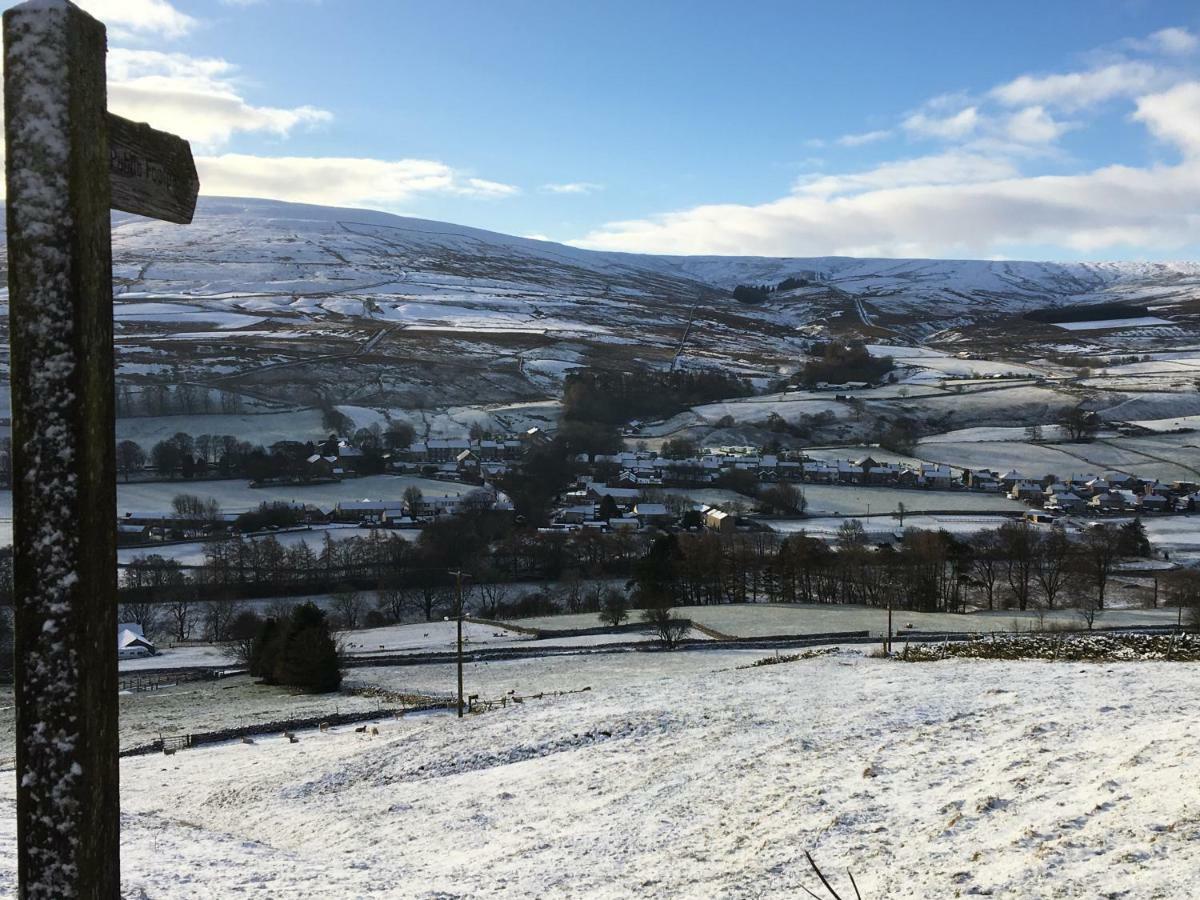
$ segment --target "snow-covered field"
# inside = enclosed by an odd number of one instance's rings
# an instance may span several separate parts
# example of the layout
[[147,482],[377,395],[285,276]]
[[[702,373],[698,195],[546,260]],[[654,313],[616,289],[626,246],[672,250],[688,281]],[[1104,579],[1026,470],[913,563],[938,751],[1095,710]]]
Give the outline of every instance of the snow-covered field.
[[149,512],[170,510],[173,497],[181,493],[190,493],[217,500],[223,511],[237,512],[252,509],[265,502],[296,502],[331,507],[342,501],[363,500],[400,500],[409,486],[417,486],[425,496],[457,495],[473,489],[471,485],[427,479],[417,476],[373,475],[326,484],[250,488],[246,480],[183,481],[122,484],[118,485],[118,512],[130,510]]
[[1084,331],[1118,329],[1162,326],[1175,324],[1174,322],[1157,317],[1149,316],[1127,318],[1087,321],[1053,323],[1055,327],[1070,331]]
[[[902,523],[897,515],[874,516],[860,519],[869,539],[889,541],[908,528],[943,530],[962,536],[985,530],[999,528],[1009,517],[983,514],[946,515],[912,514],[905,513]],[[773,531],[784,534],[804,532],[814,537],[829,539],[836,537],[839,529],[854,514],[845,514],[838,516],[816,516],[808,518],[762,520]]]
[[[753,637],[814,634],[868,630],[874,636],[882,636],[888,627],[886,609],[842,604],[781,604],[751,603],[680,607],[674,611],[680,616],[734,637]],[[1043,627],[1036,613],[1011,610],[962,614],[898,611],[894,613],[893,626],[897,630],[909,627],[922,631],[985,632],[1026,631]],[[1176,609],[1107,609],[1096,620],[1097,628],[1131,625],[1175,625],[1177,616]],[[514,620],[513,624],[536,628],[580,628],[595,624],[596,616],[580,614]],[[1087,627],[1076,610],[1049,610],[1045,616],[1045,628],[1057,624],[1078,628]]]
[[[347,652],[362,656],[381,653],[444,652],[455,649],[457,645],[457,622],[436,621],[428,623],[386,626],[343,633],[340,637]],[[463,629],[464,648],[468,653],[472,648],[520,646],[536,650],[539,644],[558,647],[568,646],[589,647],[608,643],[645,642],[653,640],[654,636],[648,628],[643,632],[585,635],[541,641],[532,635],[495,626],[464,622]],[[584,623],[575,626],[559,625],[560,628],[575,627],[594,628],[602,626],[597,615],[584,616]]]
[[[963,660],[910,665],[849,655],[741,670],[746,654],[626,654],[609,660],[689,660],[578,695],[528,702],[459,721],[439,714],[380,723],[379,734],[303,732],[297,744],[267,739],[122,761],[123,874],[125,895],[181,898],[526,896],[531,897],[794,897],[818,886],[803,857],[808,849],[847,896],[849,867],[865,898],[935,898],[983,894],[999,898],[1190,897],[1200,895],[1200,822],[1193,793],[1183,789],[1200,763],[1200,667],[1178,663],[1068,664]],[[15,875],[14,784],[11,770],[0,780],[0,891],[13,891]]]
[[809,514],[836,513],[851,515],[867,515],[872,509],[877,513],[895,510],[901,502],[906,509],[913,512],[959,510],[966,512],[1001,511],[1018,512],[1025,506],[1002,495],[960,491],[947,491],[806,484],[801,486],[807,500]]

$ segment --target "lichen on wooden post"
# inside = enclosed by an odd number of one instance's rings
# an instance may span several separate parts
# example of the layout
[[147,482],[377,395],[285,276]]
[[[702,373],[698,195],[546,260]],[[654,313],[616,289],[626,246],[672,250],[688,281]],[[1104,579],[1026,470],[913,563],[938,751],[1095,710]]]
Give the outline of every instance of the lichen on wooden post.
[[115,614],[116,584],[112,305],[104,26],[64,0],[33,0],[4,13],[7,211],[14,469],[14,586],[16,613],[16,686],[19,890],[26,898],[119,897],[119,805],[117,753]]

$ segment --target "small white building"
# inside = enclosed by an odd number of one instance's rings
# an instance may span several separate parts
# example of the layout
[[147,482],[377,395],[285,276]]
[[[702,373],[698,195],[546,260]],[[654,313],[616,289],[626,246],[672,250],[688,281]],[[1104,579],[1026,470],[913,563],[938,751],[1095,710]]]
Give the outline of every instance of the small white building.
[[123,623],[117,625],[117,643],[118,659],[127,659],[140,658],[157,654],[156,648],[144,635],[142,625],[135,623]]

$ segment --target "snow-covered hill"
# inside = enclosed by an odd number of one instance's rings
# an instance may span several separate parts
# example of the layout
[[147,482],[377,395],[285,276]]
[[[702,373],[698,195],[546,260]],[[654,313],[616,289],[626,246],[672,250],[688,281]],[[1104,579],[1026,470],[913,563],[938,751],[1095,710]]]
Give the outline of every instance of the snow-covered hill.
[[[499,410],[497,426],[523,423],[531,408],[559,396],[563,374],[573,368],[716,367],[758,378],[760,386],[796,367],[810,339],[839,333],[910,345],[933,336],[979,355],[1016,350],[1020,356],[1039,339],[1049,352],[1063,337],[1054,328],[1032,326],[1019,315],[1034,307],[1125,300],[1151,304],[1178,326],[1174,337],[1193,338],[1185,317],[1200,298],[1200,264],[1054,263],[830,258],[678,257],[601,252],[385,213],[258,200],[205,198],[187,228],[116,213],[114,217],[114,274],[119,375],[140,415],[222,413],[316,407],[361,410],[355,421],[400,410],[431,410],[427,424],[456,408]],[[801,279],[801,287],[775,293],[765,304],[745,305],[730,296],[737,283],[777,284],[785,278]],[[170,402],[138,400],[137,393],[157,384],[194,386]]]
[[[1061,263],[961,260],[722,257],[679,257],[598,252],[454,225],[375,212],[265,201],[267,200],[202,199],[195,223],[186,228],[119,214],[115,219],[114,255],[127,299],[151,293],[254,301],[256,309],[310,313],[355,314],[355,303],[373,299],[379,307],[364,312],[377,318],[402,322],[455,316],[453,309],[440,315],[412,304],[434,296],[443,308],[471,297],[556,292],[565,300],[618,303],[655,297],[666,303],[729,302],[727,291],[739,283],[776,283],[790,276],[808,279],[815,290],[824,287],[870,299],[883,311],[998,313],[1042,305],[1126,299],[1182,300],[1200,298],[1200,263]],[[350,302],[327,302],[334,296],[353,298]]]

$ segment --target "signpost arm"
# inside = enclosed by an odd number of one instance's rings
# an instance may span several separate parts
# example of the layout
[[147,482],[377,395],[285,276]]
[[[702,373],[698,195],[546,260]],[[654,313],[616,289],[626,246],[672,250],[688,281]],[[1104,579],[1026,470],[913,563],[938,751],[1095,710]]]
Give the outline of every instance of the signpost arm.
[[116,589],[114,423],[109,163],[105,79],[105,27],[64,0],[40,0],[8,10],[3,16],[8,255],[14,462],[14,598],[16,609],[16,730],[19,890],[22,898],[119,897],[119,815],[115,625]]

